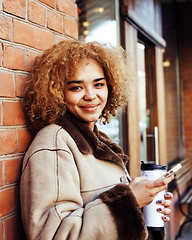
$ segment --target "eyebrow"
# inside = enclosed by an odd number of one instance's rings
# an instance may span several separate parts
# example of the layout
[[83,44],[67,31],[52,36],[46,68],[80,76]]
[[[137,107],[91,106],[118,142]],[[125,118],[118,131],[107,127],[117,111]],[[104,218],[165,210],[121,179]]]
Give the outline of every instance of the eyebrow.
[[[67,85],[74,84],[72,83],[79,84],[80,84],[84,81],[82,80],[73,80],[68,82],[67,81]],[[102,77],[100,78],[95,79],[92,81],[97,82],[103,80],[105,80],[105,77]]]

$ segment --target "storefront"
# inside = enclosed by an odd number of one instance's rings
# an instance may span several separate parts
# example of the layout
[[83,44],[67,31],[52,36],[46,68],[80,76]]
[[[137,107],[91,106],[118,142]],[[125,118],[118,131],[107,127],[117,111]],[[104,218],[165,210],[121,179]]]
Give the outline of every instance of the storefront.
[[[109,43],[116,46],[121,45],[126,49],[129,55],[129,61],[135,76],[136,87],[133,95],[128,104],[126,110],[115,119],[107,126],[101,127],[102,130],[107,132],[117,143],[121,145],[130,158],[129,166],[129,170],[132,177],[140,175],[140,171],[141,161],[165,165],[169,168],[181,159],[192,157],[191,119],[191,98],[192,94],[191,71],[191,19],[191,7],[192,3],[189,1],[163,1],[147,0],[143,1],[139,0],[107,0],[89,1],[79,0],[77,3],[79,10],[79,28],[80,38],[86,41],[94,40]],[[167,239],[174,239],[183,220],[178,209],[178,198],[176,193],[173,188],[174,198],[172,210],[175,214],[167,229]]]
[[133,95],[130,100],[126,110],[115,119],[106,127],[101,129],[105,131],[119,144],[123,147],[125,152],[130,155],[130,172],[132,177],[140,175],[140,165],[141,161],[148,162],[154,162],[164,164],[167,162],[166,151],[165,114],[164,89],[163,69],[162,60],[162,50],[165,46],[165,42],[161,35],[161,22],[160,3],[151,1],[128,1],[108,0],[106,1],[77,1],[80,13],[79,20],[80,38],[86,41],[93,40],[112,44],[117,46],[122,45],[127,51],[129,55],[130,61],[135,78],[135,83],[136,87]]

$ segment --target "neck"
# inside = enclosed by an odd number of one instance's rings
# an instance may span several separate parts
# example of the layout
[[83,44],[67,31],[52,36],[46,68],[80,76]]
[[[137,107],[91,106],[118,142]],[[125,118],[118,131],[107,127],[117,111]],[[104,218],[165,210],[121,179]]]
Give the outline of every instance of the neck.
[[92,122],[88,123],[88,126],[91,131],[94,131],[95,122]]

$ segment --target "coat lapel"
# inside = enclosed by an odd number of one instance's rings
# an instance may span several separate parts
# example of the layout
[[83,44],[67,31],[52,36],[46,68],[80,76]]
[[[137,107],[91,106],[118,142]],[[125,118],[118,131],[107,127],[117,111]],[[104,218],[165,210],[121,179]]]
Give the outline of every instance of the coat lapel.
[[124,154],[122,148],[115,143],[105,134],[99,131],[98,130],[96,126],[95,125],[94,131],[95,132],[91,131],[87,123],[78,119],[68,111],[67,111],[63,119],[56,123],[60,125],[69,133],[76,143],[80,151],[84,154],[92,154],[97,158],[102,160],[106,160],[110,161],[115,162],[123,167],[125,167],[125,166],[128,161],[128,156]]

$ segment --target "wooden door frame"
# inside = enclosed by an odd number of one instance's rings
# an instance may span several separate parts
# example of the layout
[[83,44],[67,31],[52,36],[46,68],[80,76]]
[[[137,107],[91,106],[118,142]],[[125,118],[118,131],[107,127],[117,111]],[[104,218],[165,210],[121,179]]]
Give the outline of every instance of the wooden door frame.
[[[127,134],[124,135],[124,147],[130,158],[129,165],[129,170],[131,177],[135,177],[140,175],[141,154],[140,147],[141,142],[140,138],[139,123],[138,92],[136,88],[134,93],[128,104],[127,110],[124,114],[124,129],[126,129]],[[153,46],[152,49],[154,65],[154,73],[153,73],[156,95],[156,111],[157,115],[154,124],[158,126],[159,134],[158,133],[159,151],[159,164],[167,165],[167,158],[166,135],[166,126],[165,103],[165,91],[163,71],[163,64],[162,49],[158,46]],[[137,50],[138,34],[137,29],[128,22],[124,21],[121,25],[121,39],[123,47],[127,50],[129,56],[132,61],[130,62],[132,69],[135,74],[136,82],[137,86]]]

